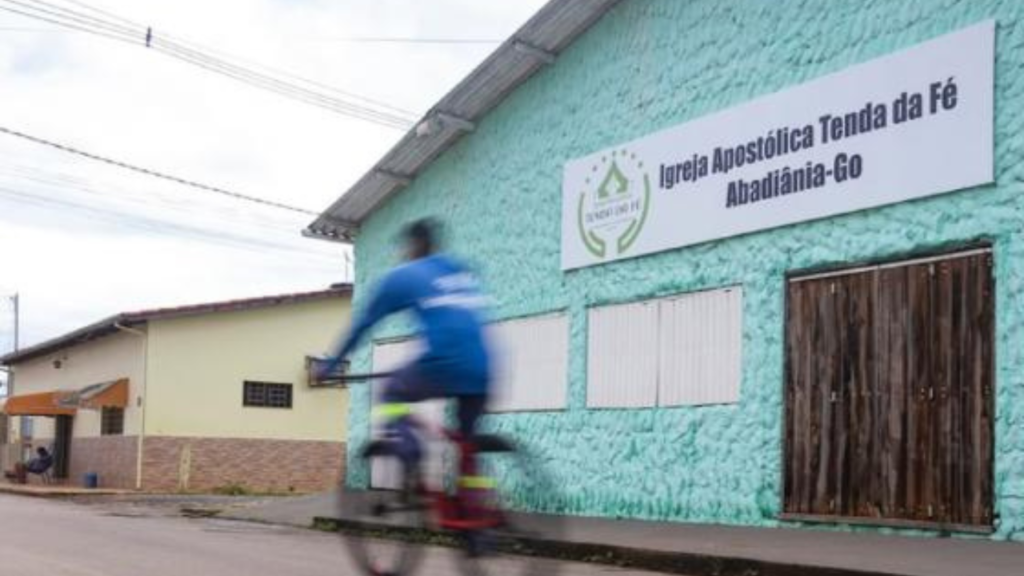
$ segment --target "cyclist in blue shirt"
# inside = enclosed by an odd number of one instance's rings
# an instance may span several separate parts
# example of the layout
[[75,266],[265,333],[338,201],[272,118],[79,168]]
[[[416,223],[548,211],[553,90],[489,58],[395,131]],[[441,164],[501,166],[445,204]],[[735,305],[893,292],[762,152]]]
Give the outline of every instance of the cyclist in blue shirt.
[[491,356],[484,333],[486,300],[475,275],[457,260],[439,252],[438,224],[425,218],[408,225],[402,233],[408,261],[390,272],[379,284],[347,337],[320,374],[330,375],[359,344],[366,333],[377,323],[389,315],[410,309],[419,322],[425,349],[419,357],[395,373],[384,385],[377,412],[387,420],[389,432],[397,435],[406,452],[401,457],[414,466],[420,460],[421,452],[413,430],[405,421],[411,410],[408,403],[438,398],[456,399],[460,434],[467,439],[473,437],[478,420],[486,408],[491,380]]

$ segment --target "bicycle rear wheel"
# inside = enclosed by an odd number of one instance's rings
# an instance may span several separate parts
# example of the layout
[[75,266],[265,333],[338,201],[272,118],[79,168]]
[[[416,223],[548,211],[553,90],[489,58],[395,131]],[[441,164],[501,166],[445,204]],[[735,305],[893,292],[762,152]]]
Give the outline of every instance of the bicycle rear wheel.
[[538,459],[523,447],[498,436],[483,435],[476,438],[479,465],[483,474],[495,479],[491,505],[502,519],[493,529],[463,533],[464,555],[458,564],[464,576],[557,576],[561,563],[551,558],[563,534],[563,520],[559,515],[542,513],[546,507],[550,513],[559,500],[557,486]]
[[344,520],[343,539],[350,556],[364,576],[405,576],[413,573],[422,556],[421,545],[415,542],[415,538],[424,528],[428,504],[421,495],[418,471],[408,469],[397,456],[394,442],[387,440],[372,441],[361,453],[371,470],[376,466],[388,470],[392,485],[382,489],[373,489],[363,492],[349,492],[341,498],[340,517]]

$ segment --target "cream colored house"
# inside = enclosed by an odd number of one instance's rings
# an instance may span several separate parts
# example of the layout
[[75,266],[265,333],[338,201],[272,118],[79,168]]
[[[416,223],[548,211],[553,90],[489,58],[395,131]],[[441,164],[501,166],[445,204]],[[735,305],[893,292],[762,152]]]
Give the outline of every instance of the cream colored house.
[[3,406],[11,421],[10,441],[26,452],[40,444],[55,449],[57,477],[78,485],[89,472],[98,475],[100,486],[149,490],[204,490],[240,486],[253,490],[310,491],[329,488],[338,482],[344,466],[348,391],[308,387],[307,357],[323,355],[350,320],[350,286],[344,285],[321,291],[120,314],[0,359],[0,363],[10,367],[14,376],[12,394]]

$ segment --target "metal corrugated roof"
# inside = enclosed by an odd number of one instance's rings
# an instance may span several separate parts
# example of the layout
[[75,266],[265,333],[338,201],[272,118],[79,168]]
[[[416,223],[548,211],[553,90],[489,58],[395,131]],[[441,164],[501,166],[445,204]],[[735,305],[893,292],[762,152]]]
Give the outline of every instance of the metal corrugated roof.
[[535,15],[430,110],[417,125],[409,132],[362,178],[306,228],[304,234],[311,237],[347,242],[352,240],[361,222],[395,192],[406,186],[432,162],[466,133],[473,131],[477,122],[541,68],[550,63],[575,40],[621,0],[551,0]]

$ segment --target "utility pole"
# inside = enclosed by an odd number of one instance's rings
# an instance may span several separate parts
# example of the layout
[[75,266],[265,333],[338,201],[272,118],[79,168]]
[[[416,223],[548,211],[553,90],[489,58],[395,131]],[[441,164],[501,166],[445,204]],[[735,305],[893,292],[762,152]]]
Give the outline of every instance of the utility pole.
[[[20,345],[20,310],[19,295],[16,293],[8,298],[12,304],[13,316],[13,352],[18,352]],[[6,381],[6,396],[13,396],[14,372],[9,366],[5,371],[7,376]]]
[[[13,351],[18,352],[20,343],[19,340],[20,323],[19,312],[19,295],[16,293],[9,298],[12,304],[14,329],[13,332]],[[3,442],[0,446],[6,454],[7,443],[10,441],[11,425],[10,418],[3,418],[2,426],[4,428],[0,434]],[[8,398],[13,396],[13,389],[15,376],[13,371],[8,366],[5,370],[6,374],[6,379],[5,394]],[[2,459],[5,465],[8,464],[5,455]]]
[[[14,333],[13,350],[16,354],[20,348],[20,298],[17,292],[11,298],[13,309]],[[13,368],[8,371],[7,393],[8,397],[13,396],[14,391],[15,374]]]
[[19,352],[19,331],[20,327],[19,304],[19,294],[15,293],[11,298],[13,306],[14,329],[13,334],[14,339],[13,342],[13,352]]

